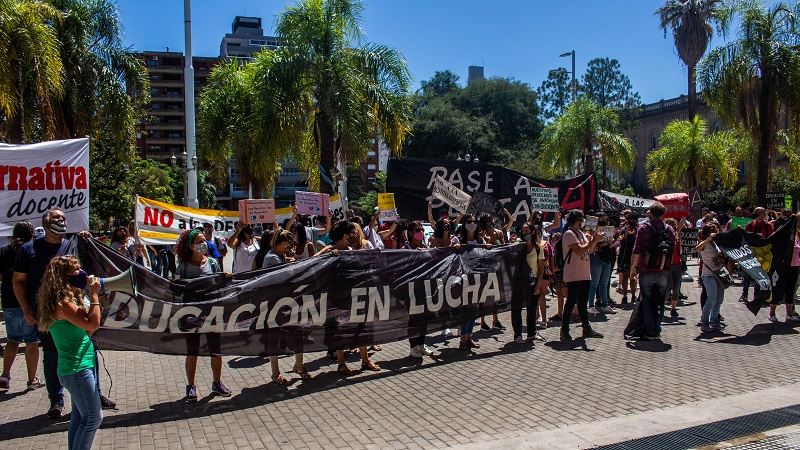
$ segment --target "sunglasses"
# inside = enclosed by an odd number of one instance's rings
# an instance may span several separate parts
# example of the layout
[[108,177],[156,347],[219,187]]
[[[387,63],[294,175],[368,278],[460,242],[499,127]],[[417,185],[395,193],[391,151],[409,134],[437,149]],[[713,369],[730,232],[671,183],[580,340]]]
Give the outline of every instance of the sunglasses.
[[465,223],[469,224],[473,224],[477,222],[474,220],[468,220]]
[[424,232],[424,229],[416,229],[413,231],[418,232]]

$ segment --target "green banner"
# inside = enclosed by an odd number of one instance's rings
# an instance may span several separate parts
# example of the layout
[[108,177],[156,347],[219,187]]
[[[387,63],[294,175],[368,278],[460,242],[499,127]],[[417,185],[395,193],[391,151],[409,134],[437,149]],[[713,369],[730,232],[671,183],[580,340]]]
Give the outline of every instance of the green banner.
[[747,218],[741,217],[732,217],[731,220],[731,225],[730,229],[733,230],[740,226],[743,230],[745,228],[747,224],[753,221],[754,219]]

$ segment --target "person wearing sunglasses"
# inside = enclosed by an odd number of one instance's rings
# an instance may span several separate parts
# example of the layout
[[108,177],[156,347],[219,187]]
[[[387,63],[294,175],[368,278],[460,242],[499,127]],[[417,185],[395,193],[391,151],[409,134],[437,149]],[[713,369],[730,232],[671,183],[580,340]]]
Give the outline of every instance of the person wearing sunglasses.
[[[492,245],[486,242],[478,231],[478,220],[474,214],[467,214],[464,218],[464,225],[456,232],[459,240],[459,246],[468,245],[484,245],[486,249],[490,249]],[[461,339],[459,347],[460,350],[468,350],[472,348],[479,348],[480,344],[476,343],[472,338],[473,329],[476,321],[473,319],[461,324],[460,331]]]
[[[424,250],[429,248],[424,241],[424,227],[420,221],[411,221],[407,230],[408,240],[405,249],[412,250]],[[435,353],[425,345],[426,329],[423,329],[418,335],[409,339],[410,349],[410,356],[413,358],[421,358],[424,356],[431,356]]]

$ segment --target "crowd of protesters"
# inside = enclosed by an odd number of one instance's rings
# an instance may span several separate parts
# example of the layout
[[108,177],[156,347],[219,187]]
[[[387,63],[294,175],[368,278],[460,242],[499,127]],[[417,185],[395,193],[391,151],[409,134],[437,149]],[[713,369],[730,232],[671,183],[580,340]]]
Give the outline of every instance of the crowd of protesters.
[[[682,299],[681,284],[686,266],[679,235],[684,228],[698,229],[702,313],[698,323],[703,333],[713,333],[726,327],[720,311],[726,286],[719,273],[735,269],[713,240],[717,235],[732,228],[732,217],[752,217],[745,229],[766,238],[793,217],[790,209],[779,214],[760,208],[739,207],[717,215],[705,209],[701,219],[692,224],[684,218],[663,220],[667,208],[657,201],[642,216],[633,211],[614,212],[613,222],[607,212],[562,211],[547,215],[535,210],[521,227],[513,229],[514,217],[505,209],[503,218],[484,214],[458,214],[454,219],[446,209],[435,219],[431,202],[428,206],[428,225],[419,220],[401,219],[380,223],[378,212],[366,219],[347,211],[347,218],[332,224],[328,216],[306,217],[295,213],[281,224],[237,224],[234,233],[225,240],[215,237],[210,223],[183,232],[173,245],[154,246],[137,243],[135,225],[114,228],[108,243],[113,250],[167,278],[193,278],[224,271],[226,275],[277,266],[339,251],[397,249],[416,251],[447,247],[472,249],[519,243],[525,246],[527,267],[530,271],[531,297],[510,312],[514,343],[544,340],[537,330],[558,326],[560,341],[572,341],[572,322],[577,322],[583,338],[604,338],[601,332],[594,329],[589,317],[617,313],[615,307],[635,302],[641,311],[642,332],[631,339],[660,340],[661,324],[667,305],[673,318],[680,316],[677,307]],[[45,213],[38,233],[31,223],[19,222],[14,228],[11,244],[0,249],[0,276],[8,342],[5,346],[0,390],[10,389],[10,371],[20,345],[24,343],[28,390],[46,387],[51,404],[46,416],[60,418],[64,407],[63,387],[73,396],[69,438],[71,448],[88,448],[102,418],[102,409],[116,406],[101,393],[97,371],[97,356],[90,336],[100,325],[99,280],[86,274],[77,259],[65,254],[66,215],[55,209]],[[800,321],[793,305],[800,266],[800,240],[795,239],[790,263],[781,265],[768,320],[775,322],[778,303],[785,303],[786,321]],[[211,354],[212,393],[229,397],[232,391],[222,382],[222,363],[219,334],[209,333],[206,337]],[[198,395],[195,378],[199,351],[199,334],[187,340],[186,373],[186,401],[197,401]],[[459,325],[459,350],[470,351],[481,348],[475,337],[475,319]],[[371,358],[381,345],[358,348],[362,370],[382,370]],[[422,334],[409,339],[411,358],[433,355]],[[288,383],[276,357],[270,357],[271,380],[279,385]],[[338,372],[346,376],[353,373],[346,363],[346,349],[328,353],[338,361]],[[305,368],[303,354],[297,352],[292,370],[304,380],[313,377]],[[481,331],[504,330],[495,314],[490,325],[481,317]],[[619,304],[611,296],[611,272],[617,269]],[[547,318],[547,299],[557,298],[557,313]],[[37,375],[40,345],[44,358],[44,382]],[[231,274],[224,270],[224,259],[228,249],[233,251]],[[751,284],[744,274],[741,301],[747,301]],[[597,228],[587,229],[587,214],[597,218]],[[525,329],[522,320],[522,308],[527,309]]]

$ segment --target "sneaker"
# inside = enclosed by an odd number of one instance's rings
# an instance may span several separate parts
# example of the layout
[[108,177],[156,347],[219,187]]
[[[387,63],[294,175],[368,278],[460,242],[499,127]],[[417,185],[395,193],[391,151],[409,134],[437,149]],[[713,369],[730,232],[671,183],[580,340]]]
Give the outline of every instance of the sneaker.
[[0,378],[0,390],[9,390],[10,388],[10,376],[6,374],[3,374]]
[[507,328],[498,321],[495,322],[493,322],[492,327],[500,330],[504,330]]
[[492,327],[491,327],[486,323],[485,322],[480,325],[480,329],[483,331],[491,331]]
[[607,306],[602,309],[602,312],[606,314],[616,314],[616,310],[612,307],[611,306]]
[[768,319],[769,319],[769,321],[774,323],[778,322],[778,320],[776,316],[772,315],[770,315]]
[[796,322],[800,321],[800,318],[797,317],[792,315],[790,315],[786,317],[786,322]]
[[679,299],[686,300],[688,299],[688,296],[682,293],[679,295]]
[[679,316],[678,310],[674,308],[672,310],[671,308],[670,316],[674,318],[678,318]]
[[560,341],[572,341],[573,339],[569,333],[562,333],[564,332],[560,333]]
[[525,337],[524,339],[522,335],[520,335],[513,341],[517,344],[522,344],[526,343]]
[[627,296],[623,296],[622,301],[621,299],[621,303],[622,305],[626,305],[628,304],[628,300]]
[[196,402],[198,399],[197,393],[195,385],[187,385],[186,388],[186,396],[185,398],[187,402]]
[[588,308],[588,314],[593,315],[599,315],[600,313],[597,308],[593,306],[593,307]]
[[56,403],[50,406],[50,408],[46,414],[47,417],[51,419],[56,419],[62,416],[64,407],[64,403]]
[[602,338],[605,336],[604,335],[600,333],[593,330],[589,329],[589,331],[583,333],[582,337],[587,338]]
[[700,328],[702,332],[711,332],[715,331],[715,328],[714,328],[708,324],[702,324]]
[[100,399],[102,409],[107,410],[112,410],[116,409],[116,403],[108,398],[102,395],[101,394]]
[[431,349],[425,345],[424,344],[419,346],[419,350],[421,354],[427,356],[431,356],[435,354],[435,352]]
[[212,382],[211,392],[214,393],[223,397],[230,397],[232,393],[230,389],[221,381],[219,382]]
[[739,297],[739,302],[745,302],[745,304],[748,300],[748,296],[744,295],[743,295]]
[[422,354],[420,350],[419,346],[415,346],[410,349],[410,351],[409,356],[413,358],[422,358]]
[[441,331],[443,332],[441,334],[446,337],[451,337],[453,336],[453,332],[448,328],[445,329]]
[[609,306],[613,307],[617,306],[617,304],[614,300],[609,298],[608,301]]
[[43,382],[38,378],[34,378],[34,380],[32,381],[27,382],[27,390],[35,390],[40,388],[45,387],[45,383]]

